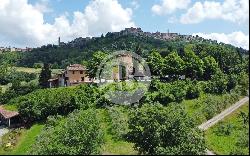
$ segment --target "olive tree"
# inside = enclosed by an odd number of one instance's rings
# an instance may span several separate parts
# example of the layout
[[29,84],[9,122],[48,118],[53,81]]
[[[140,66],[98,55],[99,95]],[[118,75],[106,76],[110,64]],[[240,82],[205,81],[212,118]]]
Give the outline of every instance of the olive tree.
[[176,104],[165,107],[159,104],[153,105],[146,104],[131,113],[129,121],[129,129],[128,136],[129,140],[135,144],[135,148],[138,149],[140,154],[162,154],[181,155],[186,154],[190,155],[203,154],[205,153],[205,142],[203,134],[195,125],[193,121],[189,118],[183,108]]

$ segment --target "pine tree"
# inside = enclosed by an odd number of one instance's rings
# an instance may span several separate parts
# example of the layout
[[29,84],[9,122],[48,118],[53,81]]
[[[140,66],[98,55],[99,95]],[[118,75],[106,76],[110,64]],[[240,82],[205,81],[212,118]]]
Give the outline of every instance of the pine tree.
[[49,82],[47,81],[51,78],[51,74],[50,65],[46,63],[44,63],[44,65],[40,74],[39,79],[39,85],[43,88],[48,88],[49,86]]

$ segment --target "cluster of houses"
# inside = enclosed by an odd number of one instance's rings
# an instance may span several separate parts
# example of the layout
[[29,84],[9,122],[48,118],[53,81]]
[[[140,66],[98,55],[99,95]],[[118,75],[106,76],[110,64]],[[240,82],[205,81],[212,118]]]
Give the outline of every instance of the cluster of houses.
[[150,33],[152,32],[143,32],[141,28],[136,28],[133,27],[129,28],[124,28],[126,29],[119,32],[114,32],[110,33],[112,32],[107,33],[107,35],[111,35],[120,36],[132,34],[136,36],[143,36],[152,37],[156,39],[167,40],[175,39],[180,35],[177,33],[170,33],[169,31],[166,33],[156,32]]
[[49,84],[50,88],[59,87],[73,86],[85,83],[98,83],[103,80],[106,81],[106,80],[111,82],[115,81],[119,81],[123,79],[128,80],[134,78],[138,80],[141,80],[148,75],[145,75],[143,69],[136,69],[138,70],[137,72],[133,66],[133,58],[131,54],[127,53],[121,53],[123,54],[119,54],[116,58],[121,65],[119,65],[115,64],[110,72],[110,77],[98,80],[97,78],[90,78],[87,73],[87,68],[84,66],[80,64],[72,64],[68,66],[63,70],[59,73],[55,75],[50,79],[49,80]]
[[[171,40],[180,38],[185,40],[188,41],[195,39],[201,39],[201,38],[197,36],[187,35],[182,35],[178,33],[173,33],[168,31],[168,32],[163,33],[156,31],[158,32],[144,32],[141,28],[137,28],[132,27],[128,28],[124,28],[126,29],[119,31],[121,32],[109,32],[106,34],[106,38],[108,36],[113,36],[118,37],[126,35],[132,34],[136,36],[144,36],[151,37],[156,39],[165,40]],[[101,37],[88,37],[82,38],[84,37],[80,37],[68,43],[60,42],[60,38],[58,44],[59,46],[63,46],[68,45],[72,47],[79,46],[84,46],[88,41],[93,40],[100,38]]]
[[28,48],[30,47],[23,48],[9,47],[0,47],[0,53],[7,52],[14,52],[12,51],[21,52],[27,52],[32,50],[34,48]]

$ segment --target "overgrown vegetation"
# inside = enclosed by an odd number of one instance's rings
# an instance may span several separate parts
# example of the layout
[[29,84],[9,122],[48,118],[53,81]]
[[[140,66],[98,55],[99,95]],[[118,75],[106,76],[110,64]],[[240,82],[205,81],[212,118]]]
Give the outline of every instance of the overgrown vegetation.
[[209,148],[218,154],[227,155],[248,155],[249,153],[249,104],[246,104],[236,111],[231,115],[227,117],[221,122],[220,122],[206,132],[206,137],[207,143]]
[[39,136],[36,143],[33,146],[30,152],[32,154],[39,154],[46,155],[51,154],[55,155],[68,154],[72,155],[83,154],[99,154],[101,145],[103,142],[103,136],[102,131],[100,128],[100,124],[98,120],[96,115],[96,111],[92,109],[87,109],[89,110],[84,110],[76,111],[72,113],[66,118],[62,118],[56,121],[50,121],[50,124],[46,125],[45,129]]
[[[206,147],[203,133],[195,127],[199,124],[211,118],[247,94],[249,83],[249,61],[248,52],[229,45],[223,45],[208,41],[194,41],[188,43],[181,40],[163,41],[145,37],[126,36],[116,37],[108,34],[104,37],[92,40],[74,47],[65,46],[61,47],[50,45],[38,48],[28,53],[19,53],[0,54],[0,84],[4,85],[8,83],[12,84],[4,93],[0,92],[0,103],[4,103],[6,108],[13,109],[17,108],[26,125],[32,126],[38,122],[47,122],[41,133],[37,131],[25,137],[24,141],[16,139],[13,147],[20,147],[20,150],[13,150],[19,154],[127,154],[182,154],[204,154]],[[127,91],[132,94],[136,86],[145,89],[145,86],[135,82],[124,84],[125,82],[112,83],[102,87],[97,87],[93,84],[87,84],[75,87],[67,87],[47,89],[48,85],[47,81],[51,76],[49,65],[53,68],[64,68],[71,63],[81,63],[87,66],[89,76],[94,77],[101,61],[115,50],[132,50],[144,57],[150,68],[153,79],[148,91],[144,95],[141,100],[137,101],[132,105],[124,106],[116,105],[109,101],[109,97],[103,96],[109,91],[118,91]],[[241,126],[230,124],[220,124],[219,129],[208,131],[209,135],[219,134],[225,136],[233,135],[236,140],[235,147],[229,154],[243,154],[250,142],[244,138],[248,135]],[[18,65],[41,68],[42,64],[46,64],[40,75],[40,88],[34,79],[38,79],[33,74],[19,71],[12,72],[12,67]],[[240,122],[246,129],[248,118],[247,114],[241,113]],[[23,133],[17,130],[10,133],[11,138],[22,138]],[[238,130],[242,131],[242,135],[234,135]],[[216,148],[213,140],[208,144]],[[27,140],[28,136],[32,137],[31,142]],[[219,139],[221,135],[212,138]],[[122,93],[119,97],[126,97]],[[125,146],[122,150],[120,146]]]
[[177,105],[171,105],[167,107],[162,107],[164,106],[158,104],[154,105],[149,105],[145,104],[140,108],[135,110],[130,117],[129,124],[129,130],[128,136],[130,141],[135,143],[135,147],[138,149],[141,154],[165,154],[180,155],[185,154],[192,155],[197,154],[195,155],[205,154],[205,141],[202,132],[196,128],[194,122],[190,119],[182,108]]

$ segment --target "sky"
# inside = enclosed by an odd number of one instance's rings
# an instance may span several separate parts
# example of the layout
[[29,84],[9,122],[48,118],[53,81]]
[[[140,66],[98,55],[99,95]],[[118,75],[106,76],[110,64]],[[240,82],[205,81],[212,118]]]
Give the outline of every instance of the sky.
[[143,31],[155,32],[157,31],[164,32],[168,31],[183,34],[198,35],[205,38],[216,40],[220,42],[228,43],[238,47],[249,49],[249,0],[0,0],[0,46],[23,47],[36,47],[47,44],[57,44],[57,40],[59,36],[63,42],[67,42],[79,37],[86,37],[99,36],[108,32],[113,32],[122,30],[128,27],[141,27]]

